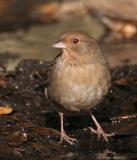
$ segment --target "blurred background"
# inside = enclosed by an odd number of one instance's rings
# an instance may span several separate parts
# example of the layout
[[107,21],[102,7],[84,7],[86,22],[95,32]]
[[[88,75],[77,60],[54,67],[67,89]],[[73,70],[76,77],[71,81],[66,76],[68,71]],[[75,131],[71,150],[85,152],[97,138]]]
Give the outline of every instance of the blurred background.
[[85,31],[93,37],[99,42],[101,47],[109,61],[112,68],[113,66],[124,64],[135,64],[137,61],[137,48],[136,44],[137,34],[137,1],[133,0],[66,0],[0,0],[0,58],[1,63],[8,65],[8,69],[13,69],[18,62],[22,59],[27,58],[33,58],[45,60],[50,60],[57,55],[58,51],[51,47],[58,39],[61,34],[67,31]]

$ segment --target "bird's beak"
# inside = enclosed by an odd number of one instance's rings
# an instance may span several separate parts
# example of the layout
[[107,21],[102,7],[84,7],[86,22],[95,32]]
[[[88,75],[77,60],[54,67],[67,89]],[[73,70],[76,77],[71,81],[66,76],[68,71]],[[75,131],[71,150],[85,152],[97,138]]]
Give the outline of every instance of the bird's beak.
[[65,43],[61,42],[59,42],[55,44],[51,47],[58,48],[65,49],[66,47]]

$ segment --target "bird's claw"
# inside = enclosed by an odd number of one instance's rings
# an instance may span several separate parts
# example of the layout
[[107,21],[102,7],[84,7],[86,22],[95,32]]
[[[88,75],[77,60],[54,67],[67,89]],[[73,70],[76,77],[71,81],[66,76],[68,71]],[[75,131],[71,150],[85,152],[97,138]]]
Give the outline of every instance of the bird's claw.
[[89,127],[87,128],[91,130],[90,131],[98,135],[98,139],[100,139],[102,136],[103,138],[106,142],[110,141],[108,139],[108,137],[110,137],[115,135],[115,133],[109,134],[105,133],[101,127],[97,128],[97,130],[93,129],[95,128]]
[[74,145],[79,142],[75,139],[68,136],[67,136],[65,132],[61,132],[60,142],[58,143],[62,143],[63,141],[63,140],[70,144],[70,145]]

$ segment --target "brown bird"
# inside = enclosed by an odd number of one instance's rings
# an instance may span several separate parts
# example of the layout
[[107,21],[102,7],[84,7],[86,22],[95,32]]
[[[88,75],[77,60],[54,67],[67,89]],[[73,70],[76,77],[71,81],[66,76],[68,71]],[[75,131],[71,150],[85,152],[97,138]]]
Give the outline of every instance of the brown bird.
[[[82,111],[86,111],[88,112],[102,101],[105,95],[106,95],[111,84],[111,79],[110,72],[108,64],[95,40],[88,35],[82,32],[70,32],[63,35],[60,40],[57,44],[53,45],[53,47],[61,49],[61,54],[56,58],[56,62],[53,66],[50,77],[49,85],[47,89],[47,94],[51,101],[55,104],[56,108],[59,113],[60,117],[61,126],[60,143],[64,140],[70,144],[74,144],[76,140],[66,135],[63,125],[63,114],[72,113],[76,113]],[[97,133],[99,137],[101,136],[107,141],[109,141],[107,137],[112,135],[105,133],[95,118],[93,114],[90,114],[98,130],[96,130],[89,126],[89,128],[92,132]]]

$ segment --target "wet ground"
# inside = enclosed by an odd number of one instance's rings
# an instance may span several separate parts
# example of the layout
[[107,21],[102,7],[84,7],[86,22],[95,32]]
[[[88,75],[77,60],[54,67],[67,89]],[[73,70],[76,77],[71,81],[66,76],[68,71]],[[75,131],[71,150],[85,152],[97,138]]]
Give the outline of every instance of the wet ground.
[[31,159],[35,160],[50,159],[99,159],[110,157],[116,159],[134,158],[137,157],[137,152],[136,148],[137,142],[137,104],[136,106],[137,98],[137,65],[117,67],[112,70],[113,83],[109,93],[105,100],[93,111],[92,111],[106,132],[111,133],[115,133],[115,136],[110,138],[108,143],[98,138],[95,134],[91,134],[88,130],[83,129],[89,126],[95,126],[88,115],[82,115],[75,117],[65,117],[65,129],[71,136],[77,138],[78,142],[75,146],[71,146],[65,143],[61,144],[58,143],[59,139],[59,118],[57,113],[53,110],[53,106],[44,94],[44,90],[48,83],[48,77],[51,63],[49,62],[40,61],[31,59],[32,60],[23,60],[17,65],[14,71],[7,71],[1,64],[0,77],[0,106],[9,106],[15,110],[9,115],[1,115],[0,118],[0,159]]

